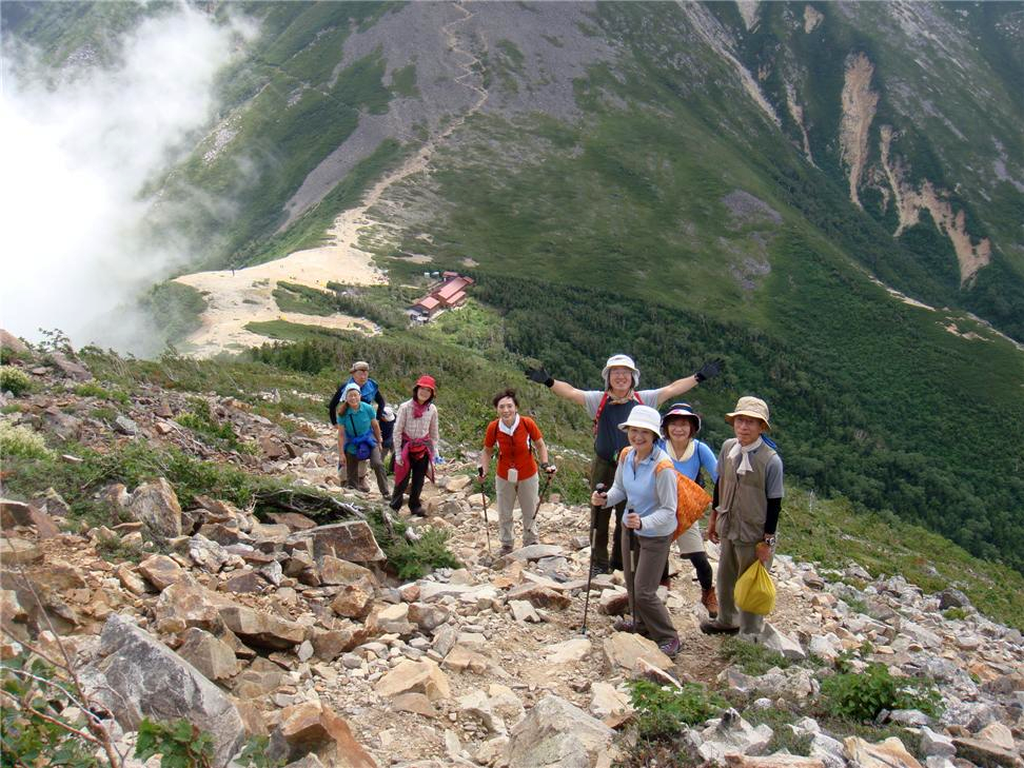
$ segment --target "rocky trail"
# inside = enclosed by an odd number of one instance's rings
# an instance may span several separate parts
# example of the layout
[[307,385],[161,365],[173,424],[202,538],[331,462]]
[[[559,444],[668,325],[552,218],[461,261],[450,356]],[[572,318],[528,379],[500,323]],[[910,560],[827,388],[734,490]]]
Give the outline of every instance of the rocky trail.
[[[1024,742],[1024,637],[979,615],[956,589],[929,596],[897,575],[874,579],[853,562],[844,572],[825,572],[781,554],[772,567],[779,601],[760,643],[780,664],[757,675],[726,659],[722,639],[703,636],[698,625],[705,615],[689,563],[671,556],[676,576],[665,596],[684,646],[676,659],[665,658],[650,641],[611,629],[626,602],[620,574],[593,579],[587,635],[580,633],[588,564],[587,511],[552,498],[540,506],[541,543],[499,558],[488,553],[483,508],[466,463],[439,464],[437,487],[427,484],[426,519],[401,518],[420,538],[430,529],[446,531],[459,568],[439,568],[415,580],[397,579],[363,516],[381,502],[377,492],[337,491],[335,439],[328,426],[297,417],[288,431],[233,398],[203,395],[215,417],[251,448],[241,451],[212,446],[182,422],[197,397],[142,384],[114,418],[96,418],[94,398],[74,394],[74,384],[91,378],[84,366],[66,359],[32,368],[39,387],[20,397],[2,394],[3,428],[60,434],[109,453],[139,440],[291,483],[294,489],[333,493],[339,504],[328,522],[290,510],[264,514],[204,495],[185,507],[167,479],[106,488],[101,495],[110,522],[83,530],[68,518],[68,505],[51,489],[23,502],[6,499],[0,505],[2,571],[0,578],[1,655],[5,660],[33,650],[59,660],[67,652],[117,750],[130,752],[139,718],[187,718],[213,734],[216,766],[225,766],[249,736],[269,736],[269,754],[294,766],[608,766],[628,759],[635,738],[628,683],[640,677],[668,686],[697,681],[726,694],[733,709],[679,733],[695,764],[839,766],[1019,766]],[[821,726],[810,716],[780,727],[805,740],[809,756],[774,754],[772,727],[749,723],[757,711],[798,709],[814,701],[839,660],[856,673],[879,661],[898,678],[933,680],[944,704],[941,715],[898,709],[881,718],[900,730],[900,740],[875,743]],[[496,512],[490,507],[490,544],[497,552]]]

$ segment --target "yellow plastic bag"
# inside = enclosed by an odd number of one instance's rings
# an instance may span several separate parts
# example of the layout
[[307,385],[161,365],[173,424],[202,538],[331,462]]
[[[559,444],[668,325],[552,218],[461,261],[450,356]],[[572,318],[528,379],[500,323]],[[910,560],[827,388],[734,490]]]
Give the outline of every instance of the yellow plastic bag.
[[759,560],[755,560],[753,564],[746,570],[736,583],[734,590],[735,605],[742,611],[760,615],[767,615],[774,609],[776,598],[776,591],[773,583],[767,571]]

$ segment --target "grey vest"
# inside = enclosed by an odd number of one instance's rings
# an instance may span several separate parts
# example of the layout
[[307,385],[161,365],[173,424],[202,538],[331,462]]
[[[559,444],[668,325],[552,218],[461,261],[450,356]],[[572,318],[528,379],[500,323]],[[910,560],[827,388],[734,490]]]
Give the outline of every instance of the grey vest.
[[740,476],[737,471],[741,461],[741,455],[733,459],[728,458],[730,451],[738,441],[734,438],[723,443],[719,459],[719,499],[716,529],[720,537],[744,543],[753,543],[763,539],[767,510],[766,481],[766,469],[769,462],[777,453],[765,443],[750,455],[752,471]]

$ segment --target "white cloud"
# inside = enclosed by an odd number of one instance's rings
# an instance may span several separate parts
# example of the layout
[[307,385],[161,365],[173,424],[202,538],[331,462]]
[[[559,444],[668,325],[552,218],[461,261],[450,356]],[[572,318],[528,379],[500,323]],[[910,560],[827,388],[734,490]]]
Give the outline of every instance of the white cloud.
[[14,81],[6,65],[0,111],[0,325],[17,334],[36,339],[38,328],[60,328],[78,345],[94,341],[104,344],[124,343],[126,329],[140,320],[120,315],[114,328],[96,327],[98,321],[190,256],[185,248],[146,242],[141,226],[150,202],[140,198],[144,186],[163,169],[190,133],[208,125],[214,110],[212,87],[216,72],[230,60],[235,29],[219,25],[202,13],[182,5],[163,15],[147,19],[124,41],[117,65],[107,68],[93,67],[48,88],[40,83]]

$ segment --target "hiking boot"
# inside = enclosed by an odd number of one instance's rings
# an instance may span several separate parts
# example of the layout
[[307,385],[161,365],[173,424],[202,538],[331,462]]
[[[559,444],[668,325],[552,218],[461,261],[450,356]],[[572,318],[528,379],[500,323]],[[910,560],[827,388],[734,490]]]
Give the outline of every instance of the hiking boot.
[[700,628],[703,633],[711,635],[719,634],[736,635],[739,631],[739,627],[734,627],[720,624],[716,621],[709,621],[700,623]]
[[499,553],[502,557],[510,554],[514,551],[514,544],[502,544]]
[[643,636],[647,636],[646,628],[638,624],[635,620],[631,619],[622,618],[613,623],[613,630],[620,632],[635,633]]
[[371,491],[371,487],[368,481],[362,480],[356,485],[356,489],[364,493],[368,493]]
[[402,500],[393,500],[389,502],[388,506],[396,513],[400,512],[402,505]]
[[674,658],[679,652],[681,648],[681,643],[678,637],[675,637],[658,646],[660,651],[670,658]]
[[415,508],[411,508],[410,511],[411,515],[426,518],[427,514],[423,507],[417,507]]
[[710,618],[712,619],[716,619],[718,615],[718,603],[715,589],[713,587],[702,591],[701,602],[707,610]]
[[591,568],[591,577],[595,576],[610,573],[608,565],[599,563],[594,563]]

